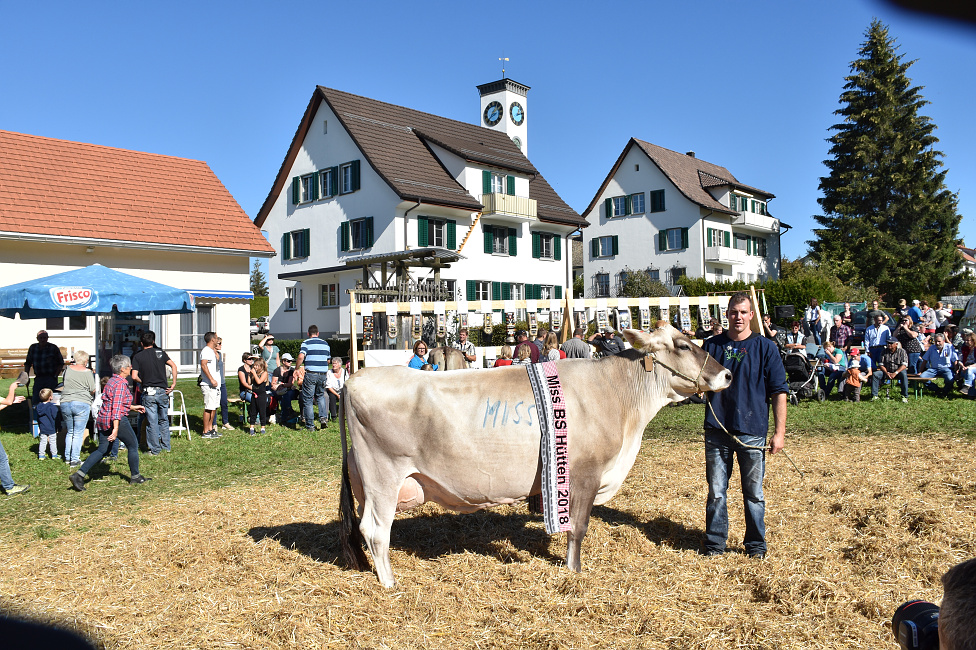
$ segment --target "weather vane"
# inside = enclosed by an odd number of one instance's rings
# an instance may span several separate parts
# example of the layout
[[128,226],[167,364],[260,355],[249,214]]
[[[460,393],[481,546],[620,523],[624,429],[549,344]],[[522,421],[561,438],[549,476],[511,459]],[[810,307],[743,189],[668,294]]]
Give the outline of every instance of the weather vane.
[[498,61],[501,61],[503,66],[502,69],[503,78],[505,78],[505,63],[509,61],[509,57],[499,57]]

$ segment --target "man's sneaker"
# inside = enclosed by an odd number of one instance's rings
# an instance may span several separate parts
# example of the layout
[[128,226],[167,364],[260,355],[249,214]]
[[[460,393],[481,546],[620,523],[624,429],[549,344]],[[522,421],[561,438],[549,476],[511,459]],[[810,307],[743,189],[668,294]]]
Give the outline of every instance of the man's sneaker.
[[330,420],[326,419],[321,419],[320,422],[320,427],[321,429],[325,429],[328,425]]
[[225,422],[222,427],[225,430],[233,430],[234,428],[229,422]]
[[263,425],[260,430],[261,435],[266,433],[266,429]]
[[749,558],[761,560],[765,559],[766,555],[765,551],[757,551],[755,552],[749,552],[748,554]]
[[216,439],[218,436],[212,431],[207,431],[203,433],[199,436],[203,439]]
[[154,456],[158,456],[162,453],[159,451],[151,451],[151,449],[148,453],[149,455]]
[[140,474],[136,474],[131,477],[129,482],[133,485],[138,484],[143,484],[153,479],[144,476]]
[[69,479],[72,485],[76,490],[80,492],[85,490],[84,477],[80,471],[76,471],[76,472],[70,475]]
[[706,549],[701,552],[701,554],[706,557],[716,557],[724,555],[724,551],[716,549]]
[[217,438],[222,437],[223,433],[219,430],[215,428],[211,430],[211,434],[215,437]]
[[272,414],[268,417],[268,422],[271,424],[276,424],[276,415]]
[[908,403],[908,399],[906,397],[902,397],[901,399],[902,403]]
[[871,397],[871,401],[876,401],[880,399],[879,396],[875,395]]
[[249,435],[252,436],[256,435],[256,432],[254,427],[250,427],[249,431]]
[[5,490],[6,495],[10,496],[27,492],[30,488],[30,484],[24,485],[18,485],[16,484],[9,489]]
[[69,468],[76,468],[81,466],[81,462],[80,460],[76,460],[69,463],[68,462]]

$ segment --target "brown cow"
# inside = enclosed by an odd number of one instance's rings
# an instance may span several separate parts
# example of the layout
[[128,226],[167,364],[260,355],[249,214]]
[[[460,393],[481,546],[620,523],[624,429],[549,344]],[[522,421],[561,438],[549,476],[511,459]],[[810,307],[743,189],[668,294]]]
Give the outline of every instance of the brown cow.
[[[341,539],[347,562],[360,569],[369,567],[362,548],[363,537],[371,553],[379,580],[386,587],[395,585],[389,559],[390,530],[396,512],[431,501],[461,512],[514,503],[540,492],[540,432],[535,404],[525,367],[514,366],[445,376],[434,373],[416,373],[405,367],[366,368],[349,379],[342,393],[340,423],[343,445],[343,476],[340,507]],[[646,425],[665,404],[681,401],[696,392],[724,390],[730,384],[731,374],[688,338],[663,321],[650,333],[625,329],[624,336],[635,348],[601,360],[569,359],[556,362],[563,389],[569,426],[570,494],[570,525],[566,562],[571,570],[580,571],[580,549],[592,507],[607,502],[618,490],[634,463]],[[346,451],[346,418],[352,448]],[[359,503],[359,519],[353,509],[353,492]]]
[[460,350],[450,347],[443,346],[434,348],[429,351],[428,362],[438,366],[438,371],[468,369],[468,364],[463,354]]

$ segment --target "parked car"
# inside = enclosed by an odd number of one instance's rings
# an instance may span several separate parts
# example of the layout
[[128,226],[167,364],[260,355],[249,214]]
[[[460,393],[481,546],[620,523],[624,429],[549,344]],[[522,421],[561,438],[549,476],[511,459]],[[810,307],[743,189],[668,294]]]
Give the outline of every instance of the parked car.
[[250,318],[250,334],[253,336],[259,334],[258,319],[254,318]]
[[[868,322],[868,318],[869,310],[863,310],[854,313],[852,316],[852,326],[854,330],[854,335],[852,340],[852,344],[859,345],[863,344],[864,333],[867,327],[872,324]],[[888,316],[889,320],[887,324],[893,333],[896,326],[897,328],[898,318],[892,313],[882,310],[880,310]]]
[[258,334],[265,334],[269,333],[270,329],[269,317],[265,317],[257,320]]

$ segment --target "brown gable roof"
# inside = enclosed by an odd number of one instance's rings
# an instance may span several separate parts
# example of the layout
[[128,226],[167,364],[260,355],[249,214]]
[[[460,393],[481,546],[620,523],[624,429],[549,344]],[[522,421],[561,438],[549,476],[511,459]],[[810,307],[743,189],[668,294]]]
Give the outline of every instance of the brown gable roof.
[[255,221],[261,226],[289,180],[287,176],[307,133],[310,123],[323,100],[329,105],[378,175],[404,200],[419,200],[428,203],[480,212],[484,206],[458,183],[433,153],[427,143],[436,144],[467,160],[532,176],[530,183],[530,196],[537,200],[539,218],[546,221],[583,227],[587,223],[562,200],[509,138],[501,132],[352,94],[319,86],[312,97],[273,186]]
[[251,252],[255,254],[273,254],[274,250],[205,162],[9,132],[0,130],[0,231],[38,235],[152,244],[188,246]]
[[742,184],[725,168],[692,156],[664,148],[632,137],[583,214],[590,212],[632,146],[638,146],[685,197],[697,205],[713,211],[731,215],[739,214],[712,197],[706,188],[727,185],[769,198],[774,198],[773,194]]

